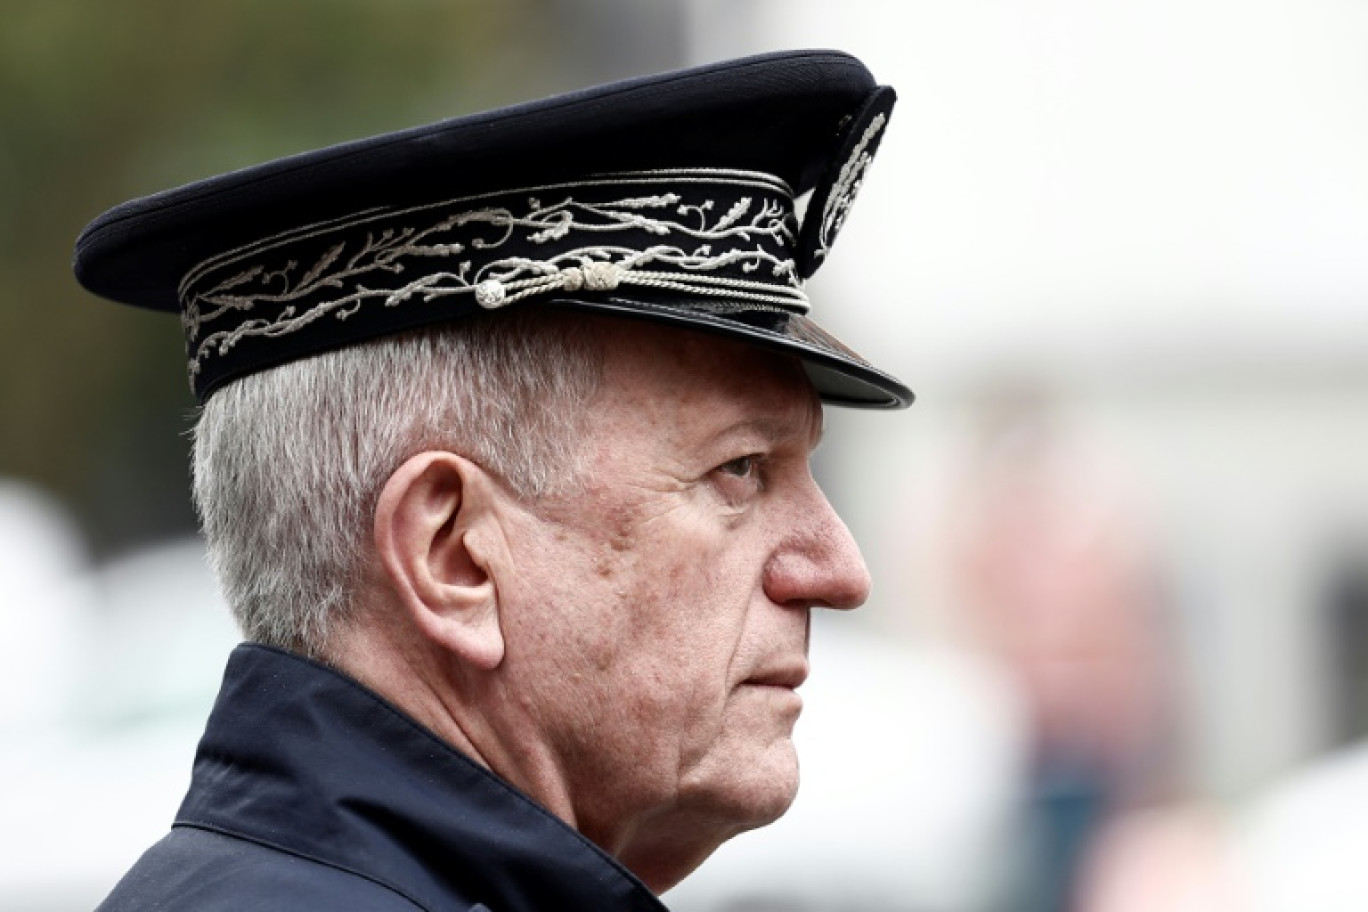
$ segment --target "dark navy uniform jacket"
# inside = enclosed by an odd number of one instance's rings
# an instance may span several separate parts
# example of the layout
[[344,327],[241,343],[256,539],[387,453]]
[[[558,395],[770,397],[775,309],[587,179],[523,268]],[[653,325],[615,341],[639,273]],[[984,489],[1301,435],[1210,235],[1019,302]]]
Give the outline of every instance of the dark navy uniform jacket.
[[302,910],[541,912],[663,912],[664,907],[639,880],[588,840],[508,784],[458,752],[374,694],[337,672],[287,652],[246,644],[235,649],[195,761],[191,787],[168,836],[148,850],[99,908],[104,912],[236,912]]

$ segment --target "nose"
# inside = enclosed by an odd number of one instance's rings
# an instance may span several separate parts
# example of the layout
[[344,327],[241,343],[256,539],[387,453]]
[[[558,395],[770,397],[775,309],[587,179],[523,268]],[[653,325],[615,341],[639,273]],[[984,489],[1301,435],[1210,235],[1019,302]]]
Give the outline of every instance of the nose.
[[788,607],[823,607],[846,610],[857,608],[865,602],[869,594],[871,582],[864,560],[854,539],[823,493],[812,483],[812,496],[796,507],[780,545],[772,555],[765,568],[764,587],[767,597],[774,603]]

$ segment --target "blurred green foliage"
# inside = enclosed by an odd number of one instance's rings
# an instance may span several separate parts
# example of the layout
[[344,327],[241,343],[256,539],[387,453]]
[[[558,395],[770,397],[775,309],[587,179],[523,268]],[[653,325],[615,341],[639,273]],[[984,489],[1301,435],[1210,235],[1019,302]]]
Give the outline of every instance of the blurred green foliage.
[[184,374],[179,324],[171,317],[105,303],[79,289],[69,271],[72,243],[84,224],[104,209],[134,196],[305,149],[510,101],[541,85],[536,66],[551,59],[543,50],[556,4],[534,0],[194,0],[5,0],[0,35],[0,475],[29,479],[56,493],[79,514],[100,550],[191,528],[185,436],[193,409]]

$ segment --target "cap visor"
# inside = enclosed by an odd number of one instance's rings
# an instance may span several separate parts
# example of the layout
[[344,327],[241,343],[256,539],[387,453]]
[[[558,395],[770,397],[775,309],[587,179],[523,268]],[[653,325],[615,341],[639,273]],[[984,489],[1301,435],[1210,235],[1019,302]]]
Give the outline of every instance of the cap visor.
[[730,303],[724,300],[650,301],[611,297],[596,300],[559,296],[538,305],[586,311],[637,320],[645,320],[724,336],[798,357],[823,402],[839,406],[874,409],[903,409],[914,401],[914,394],[900,381],[874,367],[807,316],[777,310],[757,310],[754,305]]

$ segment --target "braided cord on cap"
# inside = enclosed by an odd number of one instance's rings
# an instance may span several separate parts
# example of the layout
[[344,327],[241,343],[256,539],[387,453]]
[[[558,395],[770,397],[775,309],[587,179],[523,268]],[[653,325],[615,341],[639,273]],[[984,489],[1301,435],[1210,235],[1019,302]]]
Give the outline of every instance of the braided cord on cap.
[[695,295],[718,297],[773,306],[797,314],[806,314],[809,309],[807,296],[801,288],[777,289],[774,284],[713,276],[637,270],[611,262],[591,262],[582,267],[566,267],[551,275],[507,283],[492,279],[483,281],[474,288],[476,303],[487,309],[497,309],[534,296],[553,292],[610,291],[623,285],[649,287]]

